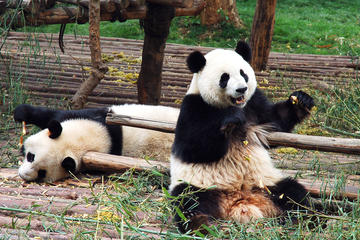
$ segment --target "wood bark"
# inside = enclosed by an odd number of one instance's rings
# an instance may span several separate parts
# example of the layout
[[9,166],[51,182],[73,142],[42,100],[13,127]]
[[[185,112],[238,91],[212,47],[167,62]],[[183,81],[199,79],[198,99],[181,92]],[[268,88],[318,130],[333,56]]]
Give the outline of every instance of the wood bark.
[[[2,20],[0,16],[0,22],[4,22],[8,26],[11,22],[12,26],[10,27],[14,29],[19,28],[26,26],[37,26],[54,24],[58,24],[77,23],[81,24],[85,23],[89,21],[89,14],[88,10],[81,5],[89,1],[84,0],[78,3],[83,7],[67,7],[67,10],[61,7],[46,10],[38,12],[36,16],[31,14],[24,14],[20,12],[16,15],[14,20],[12,22],[8,19],[3,19]],[[145,5],[139,6],[132,6],[132,0],[128,8],[122,10],[122,19],[145,19],[147,12],[147,8]],[[175,9],[175,16],[194,16],[199,14],[205,6],[205,2],[201,0],[196,0],[192,7],[186,8],[181,8],[179,7]],[[112,3],[108,4],[102,4],[105,6],[101,8],[101,21],[112,21],[116,9],[115,4]]]
[[79,109],[83,108],[86,102],[89,95],[98,84],[104,76],[108,69],[102,62],[101,58],[100,35],[99,31],[100,15],[100,0],[90,0],[89,7],[89,15],[90,13],[89,22],[89,44],[91,55],[92,69],[88,79],[82,83],[79,89],[71,100],[71,104],[73,109]]
[[[271,132],[267,137],[269,144],[275,146],[282,146],[293,147],[302,149],[323,151],[328,152],[334,152],[360,155],[360,139],[336,138],[332,137],[312,136],[281,132]],[[154,121],[135,117],[128,116],[124,116],[109,114],[105,121],[110,124],[128,125],[126,126],[138,127],[165,132],[170,132],[174,133],[176,125],[175,123]]]
[[93,170],[107,172],[116,172],[121,171],[132,168],[138,170],[150,169],[154,167],[157,167],[164,170],[169,168],[170,166],[168,162],[155,161],[136,158],[127,157],[95,152],[88,152],[83,156],[82,161],[85,170]]
[[144,104],[152,104],[157,105],[160,101],[162,75],[161,75],[163,63],[165,45],[169,32],[170,24],[172,19],[175,15],[175,10],[173,7],[148,3],[148,8],[147,15],[144,21],[144,27],[145,35],[143,48],[141,69],[137,83],[138,89],[138,102]]
[[194,1],[195,0],[148,0],[146,1],[152,3],[157,4],[170,6],[184,8],[188,8],[192,6]]
[[276,0],[257,0],[256,8],[252,26],[251,34],[250,45],[252,49],[252,55],[253,53],[251,64],[255,71],[260,71],[265,69],[268,59],[271,47],[271,43],[273,34],[273,30],[275,22],[275,16]]
[[236,0],[207,0],[206,3],[204,10],[202,11],[200,15],[201,19],[201,24],[203,25],[210,26],[216,24],[218,24],[223,21],[228,21],[238,28],[243,26],[243,24],[239,16],[236,5]]

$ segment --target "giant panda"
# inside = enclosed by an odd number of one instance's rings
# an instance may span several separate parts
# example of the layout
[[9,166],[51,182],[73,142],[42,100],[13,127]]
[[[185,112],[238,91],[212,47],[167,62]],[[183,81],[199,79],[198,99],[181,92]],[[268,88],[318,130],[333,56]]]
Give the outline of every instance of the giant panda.
[[278,131],[289,132],[308,115],[314,104],[313,98],[303,91],[294,91],[287,100],[275,103],[270,102],[257,86],[256,78],[253,70],[249,63],[251,59],[251,49],[247,43],[239,41],[235,50],[215,49],[204,55],[198,51],[192,52],[187,59],[187,65],[193,76],[191,83],[182,103],[175,131],[175,138],[170,159],[170,182],[169,191],[173,199],[175,211],[174,220],[181,232],[199,229],[202,224],[209,225],[212,219],[225,219],[244,223],[261,218],[279,216],[290,210],[309,203],[306,189],[292,178],[284,176],[282,172],[274,167],[268,152],[268,146],[265,136],[270,131]]
[[60,110],[23,104],[16,107],[14,111],[14,117],[15,121],[20,122],[25,121],[26,123],[33,124],[43,129],[35,134],[30,136],[24,141],[23,150],[25,158],[18,171],[20,177],[27,181],[39,181],[52,182],[69,176],[70,172],[75,173],[81,169],[81,159],[84,154],[89,151],[93,151],[133,157],[142,157],[146,156],[161,160],[168,160],[174,136],[172,134],[139,128],[115,125],[109,125],[105,124],[105,120],[107,113],[111,112],[116,114],[133,116],[148,119],[175,123],[179,113],[179,109],[165,106],[156,106],[136,104],[127,104],[108,107],[78,110]]

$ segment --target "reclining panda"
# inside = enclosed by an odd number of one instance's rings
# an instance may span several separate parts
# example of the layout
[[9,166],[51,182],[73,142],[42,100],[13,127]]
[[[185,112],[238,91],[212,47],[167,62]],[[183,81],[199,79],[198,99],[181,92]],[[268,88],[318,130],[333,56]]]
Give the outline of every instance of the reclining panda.
[[116,114],[133,116],[147,119],[170,122],[176,122],[179,113],[179,109],[170,107],[133,104],[129,104],[100,108],[77,110],[59,110],[22,104],[17,107],[14,112],[14,117],[15,121],[20,122],[24,121],[30,124],[34,124],[43,130],[27,138],[24,143],[23,147],[23,151],[25,158],[18,171],[21,178],[27,181],[36,181],[40,180],[48,182],[52,182],[69,176],[70,172],[75,173],[81,169],[81,159],[84,154],[89,151],[93,151],[133,157],[142,157],[146,156],[161,160],[168,160],[174,136],[171,134],[139,128],[115,125],[109,125],[105,124],[105,120],[107,113],[111,112]]
[[169,189],[172,196],[176,197],[175,206],[185,215],[186,221],[175,211],[175,220],[181,233],[197,229],[203,224],[209,225],[209,219],[216,218],[234,220],[243,223],[265,217],[274,217],[280,215],[286,211],[297,207],[297,203],[307,205],[307,191],[296,180],[284,176],[281,171],[275,168],[267,150],[266,133],[270,131],[280,131],[289,132],[308,115],[314,104],[312,97],[301,91],[295,91],[287,100],[272,104],[258,88],[254,72],[249,63],[251,59],[251,49],[245,42],[239,42],[235,51],[220,49],[215,49],[204,55],[198,51],[191,53],[187,59],[188,68],[194,74],[188,91],[183,100],[176,128],[175,138],[170,159],[171,171],[171,183]]

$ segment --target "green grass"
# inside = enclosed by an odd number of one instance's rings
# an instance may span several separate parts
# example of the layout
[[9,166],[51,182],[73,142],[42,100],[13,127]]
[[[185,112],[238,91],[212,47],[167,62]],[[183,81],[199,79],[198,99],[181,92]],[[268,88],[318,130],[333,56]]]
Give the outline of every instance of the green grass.
[[[282,0],[277,2],[276,13],[276,20],[272,44],[272,51],[280,52],[293,53],[325,54],[346,55],[359,55],[360,49],[360,0],[349,0],[333,1],[321,0],[317,1],[305,0]],[[218,47],[233,47],[238,39],[249,39],[254,12],[255,10],[256,0],[237,0],[239,14],[245,25],[243,29],[237,29],[230,24],[225,22],[213,27],[207,27],[201,26],[199,17],[178,17],[173,20],[168,41],[172,43]],[[138,20],[129,20],[123,23],[115,22],[102,22],[100,27],[102,36],[113,37],[121,37],[135,39],[143,39],[144,35],[143,30],[140,28]],[[88,35],[88,24],[79,25],[75,24],[68,24],[65,34],[73,34]],[[45,26],[35,28],[27,28],[28,31],[32,31],[58,33],[59,29],[59,25]]]

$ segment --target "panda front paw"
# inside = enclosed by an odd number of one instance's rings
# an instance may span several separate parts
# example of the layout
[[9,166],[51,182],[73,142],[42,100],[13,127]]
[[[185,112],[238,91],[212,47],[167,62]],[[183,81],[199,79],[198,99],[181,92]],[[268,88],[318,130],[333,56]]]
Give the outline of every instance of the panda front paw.
[[23,104],[19,105],[15,108],[13,116],[15,121],[18,122],[26,121],[27,122],[30,117],[32,110],[32,106],[27,104]]
[[288,100],[291,104],[302,109],[306,110],[307,112],[309,111],[315,106],[314,101],[312,97],[306,93],[300,90],[298,91],[296,91],[291,94]]
[[224,133],[226,137],[227,136],[230,136],[234,131],[238,131],[239,129],[243,129],[245,124],[246,124],[246,119],[242,116],[235,116],[231,117],[225,118],[221,126],[220,131]]

